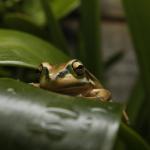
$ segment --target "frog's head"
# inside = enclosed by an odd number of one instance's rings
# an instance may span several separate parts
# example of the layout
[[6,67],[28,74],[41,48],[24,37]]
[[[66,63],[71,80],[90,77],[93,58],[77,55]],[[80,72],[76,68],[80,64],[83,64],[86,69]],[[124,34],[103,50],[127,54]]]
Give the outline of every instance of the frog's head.
[[95,82],[90,78],[87,71],[85,67],[79,60],[74,59],[64,64],[63,64],[59,66],[55,66],[51,65],[48,63],[42,63],[40,67],[41,75],[40,86],[47,89],[54,91],[61,92],[61,93],[76,94],[80,93],[82,90],[86,90],[94,86]]

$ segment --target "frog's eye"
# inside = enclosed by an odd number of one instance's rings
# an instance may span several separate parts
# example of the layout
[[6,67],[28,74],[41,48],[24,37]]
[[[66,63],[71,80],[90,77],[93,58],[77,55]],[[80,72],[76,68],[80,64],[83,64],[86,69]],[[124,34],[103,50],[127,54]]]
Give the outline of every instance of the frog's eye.
[[85,73],[85,69],[84,65],[79,62],[75,61],[77,62],[73,62],[72,67],[75,73],[79,76],[83,76]]

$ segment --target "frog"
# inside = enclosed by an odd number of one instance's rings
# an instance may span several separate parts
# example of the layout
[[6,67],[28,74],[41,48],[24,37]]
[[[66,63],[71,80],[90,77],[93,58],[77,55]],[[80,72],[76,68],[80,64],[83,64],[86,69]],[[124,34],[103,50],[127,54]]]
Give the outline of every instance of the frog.
[[39,67],[40,75],[39,83],[33,84],[34,86],[51,91],[67,95],[92,98],[97,98],[102,101],[109,101],[111,98],[111,92],[103,87],[103,86],[95,76],[84,66],[82,62],[76,59],[74,59],[60,65],[51,65],[50,63],[46,62],[41,63]]
[[[102,102],[112,101],[112,93],[102,85],[100,81],[86,68],[80,60],[76,59],[72,59],[66,63],[64,63],[60,65],[53,65],[47,62],[42,62],[39,67],[40,75],[39,83],[33,83],[32,85],[39,87],[43,89],[62,94],[73,96],[83,97],[91,99],[95,99],[95,98],[101,101]],[[125,120],[128,120],[128,116],[127,116],[125,111],[123,111],[123,113]]]

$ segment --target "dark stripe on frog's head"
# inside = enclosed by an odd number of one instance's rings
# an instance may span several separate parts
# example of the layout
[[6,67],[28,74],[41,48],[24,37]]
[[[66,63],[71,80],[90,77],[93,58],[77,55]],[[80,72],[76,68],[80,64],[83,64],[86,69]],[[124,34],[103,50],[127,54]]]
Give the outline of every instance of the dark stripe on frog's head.
[[59,78],[63,78],[70,72],[66,69],[65,69],[61,71],[57,74],[56,79]]

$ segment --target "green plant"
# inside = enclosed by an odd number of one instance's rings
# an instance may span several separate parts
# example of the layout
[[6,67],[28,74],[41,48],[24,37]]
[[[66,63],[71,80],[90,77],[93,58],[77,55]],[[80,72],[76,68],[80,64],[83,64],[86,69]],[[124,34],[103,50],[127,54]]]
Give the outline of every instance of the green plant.
[[[11,29],[0,29],[0,64],[1,68],[0,75],[0,120],[0,145],[1,149],[67,149],[99,149],[103,150],[116,149],[139,149],[148,150],[150,147],[142,137],[128,126],[121,122],[122,110],[123,109],[121,105],[116,103],[104,103],[100,102],[95,99],[89,100],[82,98],[67,96],[33,87],[27,83],[32,82],[38,82],[38,67],[41,62],[47,61],[53,64],[62,64],[70,59],[67,42],[61,29],[58,22],[60,18],[62,18],[73,9],[79,5],[79,0],[67,0],[65,3],[60,0],[55,0],[51,1],[47,0],[32,0],[22,1],[8,0],[0,3],[1,22],[1,27],[9,28]],[[81,25],[79,37],[80,52],[76,52],[76,54],[89,68],[93,72],[99,77],[102,75],[103,70],[111,66],[114,62],[120,58],[120,54],[117,54],[105,64],[103,63],[101,58],[102,56],[99,50],[100,46],[99,41],[99,28],[98,24],[99,20],[99,9],[98,0],[81,0]],[[139,109],[143,99],[143,95],[140,97],[132,96],[132,99],[129,103],[129,118],[131,116],[131,126],[133,123],[136,130],[138,121]],[[133,101],[139,98],[136,110],[137,114],[132,115],[134,110],[131,110],[130,102],[135,102]],[[94,61],[93,66],[89,60],[90,56]],[[140,89],[138,93],[140,93],[144,91]],[[13,30],[12,29],[20,30],[21,32]],[[149,117],[145,115],[146,120]],[[92,49],[93,55],[91,55],[91,50]],[[64,51],[67,55],[60,51]]]

